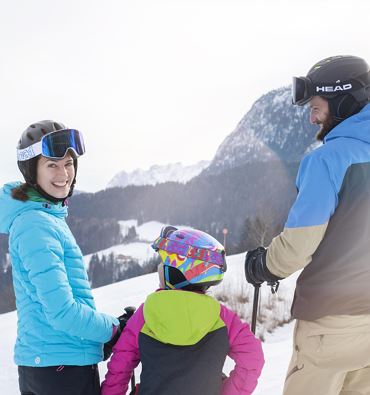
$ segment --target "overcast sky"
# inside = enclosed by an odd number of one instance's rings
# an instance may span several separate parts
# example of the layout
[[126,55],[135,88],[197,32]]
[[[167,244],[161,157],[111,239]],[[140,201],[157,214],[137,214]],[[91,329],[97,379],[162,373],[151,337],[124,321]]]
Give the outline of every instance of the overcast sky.
[[179,161],[188,164],[213,157],[218,147],[258,97],[272,89],[290,84],[292,75],[304,75],[316,61],[331,55],[352,54],[370,60],[370,2],[365,0],[295,0],[289,1],[267,0],[110,0],[103,1],[85,0],[51,1],[47,0],[0,0],[0,131],[1,135],[0,184],[21,178],[16,165],[15,147],[21,133],[30,123],[45,119],[56,120],[83,131],[88,152],[79,162],[78,190],[95,191],[103,188],[119,170],[130,170]]

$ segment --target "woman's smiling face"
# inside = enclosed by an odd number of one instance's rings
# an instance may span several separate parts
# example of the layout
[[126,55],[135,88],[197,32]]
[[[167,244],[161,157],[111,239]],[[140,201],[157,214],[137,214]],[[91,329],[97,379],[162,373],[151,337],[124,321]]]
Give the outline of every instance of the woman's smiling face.
[[75,172],[73,159],[69,152],[63,159],[57,160],[48,158],[41,156],[37,164],[37,183],[46,193],[55,198],[63,199],[69,195],[70,188],[75,176]]

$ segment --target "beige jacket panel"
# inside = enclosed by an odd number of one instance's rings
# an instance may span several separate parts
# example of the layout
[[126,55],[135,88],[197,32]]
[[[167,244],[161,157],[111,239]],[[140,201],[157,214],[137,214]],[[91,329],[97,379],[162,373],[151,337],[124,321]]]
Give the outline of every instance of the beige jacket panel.
[[294,272],[303,268],[311,262],[313,253],[315,252],[323,238],[328,225],[327,222],[326,224],[314,226],[294,228],[286,228],[276,237],[272,241],[267,252],[266,264],[269,271],[275,275],[283,278],[287,277]]

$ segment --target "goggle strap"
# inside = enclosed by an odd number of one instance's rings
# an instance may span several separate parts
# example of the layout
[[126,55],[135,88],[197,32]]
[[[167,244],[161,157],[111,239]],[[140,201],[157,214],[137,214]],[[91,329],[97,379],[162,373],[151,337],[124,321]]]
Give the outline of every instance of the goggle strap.
[[42,154],[42,141],[40,141],[23,149],[17,149],[17,160],[20,161],[26,161],[39,155]]
[[[337,82],[318,82],[311,85],[312,92],[310,92],[314,95],[327,94],[333,94],[347,92],[349,93],[359,89],[364,86],[363,82],[361,80],[355,79],[349,79],[349,80]],[[328,91],[329,90],[321,91],[317,89],[322,89],[324,87],[331,87],[335,89],[336,86],[338,90]],[[349,86],[347,85],[351,85],[351,88],[346,89],[342,87]]]
[[212,263],[222,267],[226,266],[225,265],[225,256],[224,251],[220,252],[214,251],[208,249],[195,247],[189,245],[178,241],[171,240],[161,237],[159,237],[153,244],[153,248],[157,250],[159,249],[164,251],[168,253],[173,253],[190,258]]

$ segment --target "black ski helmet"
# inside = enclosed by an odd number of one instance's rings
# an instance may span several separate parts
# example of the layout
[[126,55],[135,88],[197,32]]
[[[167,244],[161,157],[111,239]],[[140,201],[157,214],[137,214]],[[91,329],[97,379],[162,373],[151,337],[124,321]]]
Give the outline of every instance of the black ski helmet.
[[[52,132],[67,129],[67,128],[64,124],[50,120],[44,120],[31,124],[22,134],[17,146],[17,149],[24,149],[42,140],[42,137]],[[26,183],[39,191],[44,196],[48,199],[54,201],[60,201],[65,200],[51,197],[37,185],[37,163],[39,156],[23,161],[18,161],[18,166],[24,178]],[[73,155],[75,174],[74,181],[73,179],[68,197],[72,196],[74,187],[76,182],[77,168],[78,163],[77,158]]]
[[314,96],[320,96],[328,100],[330,112],[333,118],[334,123],[337,124],[360,111],[370,100],[370,70],[369,66],[365,60],[359,57],[347,55],[345,56],[335,56],[326,58],[316,63],[309,71],[306,77],[295,78],[293,81],[293,103],[299,105],[304,105]]

